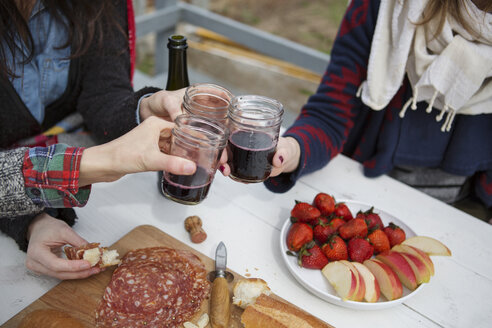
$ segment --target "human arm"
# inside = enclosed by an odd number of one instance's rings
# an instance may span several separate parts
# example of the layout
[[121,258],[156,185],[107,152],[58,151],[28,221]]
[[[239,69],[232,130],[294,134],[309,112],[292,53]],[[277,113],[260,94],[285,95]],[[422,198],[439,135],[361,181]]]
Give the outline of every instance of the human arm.
[[84,154],[81,159],[79,185],[83,186],[98,182],[111,182],[116,180],[127,174],[148,171],[165,171],[177,174],[192,174],[196,170],[196,166],[192,161],[182,158],[165,154],[169,149],[171,133],[174,124],[155,117],[149,117],[148,119],[128,133],[108,143],[85,149]]
[[[272,174],[280,174],[265,181],[266,187],[275,192],[284,192],[290,189],[298,178],[303,175],[317,170],[323,167],[335,156],[342,151],[343,146],[352,127],[359,108],[361,104],[360,100],[356,95],[358,87],[366,77],[366,69],[370,51],[373,33],[379,7],[379,2],[364,0],[353,0],[348,8],[342,22],[332,50],[330,62],[316,93],[310,97],[293,125],[284,133],[283,137],[291,139],[285,140],[280,139],[273,161],[274,168]],[[288,150],[296,148],[292,139],[298,142],[299,152]],[[298,162],[297,168],[292,169],[292,162]],[[283,163],[281,163],[279,156],[283,156]],[[291,155],[298,157],[292,160]]]
[[[84,206],[88,200],[91,183],[115,181],[126,174],[147,171],[158,171],[163,170],[177,174],[192,174],[196,168],[194,163],[185,159],[168,155],[162,152],[168,150],[170,140],[171,130],[174,124],[155,117],[151,117],[127,134],[106,144],[85,149],[70,147],[63,145],[56,145],[49,147],[38,147],[24,150],[23,157],[26,161],[16,160],[17,168],[8,168],[5,163],[0,161],[0,165],[5,168],[0,175],[1,192],[3,196],[0,200],[0,229],[16,240],[21,248],[26,244],[25,237],[27,227],[35,216],[49,207],[67,207]],[[3,175],[4,172],[14,172],[15,176]],[[8,182],[13,180],[19,182],[13,186]],[[0,153],[0,159],[6,157],[4,153]]]
[[88,148],[70,147],[62,144],[58,144],[47,147],[21,148],[0,152],[0,205],[0,218],[39,213],[46,207],[60,208],[84,206],[88,200],[91,183],[114,181],[129,173],[164,170],[176,174],[192,174],[195,170],[195,164],[188,160],[178,157],[165,154],[161,150],[166,151],[169,145],[173,124],[153,116],[125,135],[108,143]]
[[[51,202],[62,204],[64,199],[50,183],[57,182],[49,180],[51,175],[46,172],[54,172],[54,165],[50,166],[46,161],[40,158],[35,159],[29,157],[29,149],[24,147],[0,152],[0,230],[12,238],[16,241],[20,249],[26,251],[28,242],[26,236],[29,225],[39,213],[45,211],[70,225],[75,224],[75,212],[71,209],[62,209],[46,208],[46,206],[50,206]],[[26,186],[23,168],[26,166],[31,173],[40,172],[37,176],[41,178],[37,186]],[[59,147],[52,146],[52,151],[42,151],[38,153],[34,152],[34,156],[48,156],[48,154],[62,154],[66,148],[66,144]],[[64,172],[71,177],[70,168]],[[82,196],[78,201],[82,204],[85,202]],[[32,166],[27,162],[39,164],[40,166]],[[70,195],[70,198],[75,199],[74,195]],[[41,186],[46,190],[39,189]],[[39,149],[48,149],[39,147]]]

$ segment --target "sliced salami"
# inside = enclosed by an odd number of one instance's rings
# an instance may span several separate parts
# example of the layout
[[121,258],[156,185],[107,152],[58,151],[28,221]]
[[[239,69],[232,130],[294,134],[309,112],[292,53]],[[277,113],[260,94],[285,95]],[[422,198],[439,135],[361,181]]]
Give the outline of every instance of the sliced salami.
[[178,327],[188,320],[199,310],[204,299],[208,296],[210,285],[206,278],[206,270],[199,258],[190,252],[163,247],[153,247],[128,252],[122,260],[121,264],[114,272],[111,280],[106,289],[100,304],[96,312],[96,327]]

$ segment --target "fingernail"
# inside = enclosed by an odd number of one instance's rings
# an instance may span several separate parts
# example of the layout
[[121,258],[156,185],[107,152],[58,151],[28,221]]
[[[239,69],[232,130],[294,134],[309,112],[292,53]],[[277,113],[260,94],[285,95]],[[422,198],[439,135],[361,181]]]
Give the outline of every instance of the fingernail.
[[187,162],[184,165],[184,173],[190,173],[190,174],[194,172],[195,168],[195,165],[193,163]]
[[83,270],[88,269],[90,268],[90,264],[86,263],[85,263],[81,265],[80,264],[80,269]]
[[225,168],[222,164],[219,168],[220,171],[223,172]]
[[284,156],[279,156],[279,160],[280,160],[282,164],[284,160],[283,157]]

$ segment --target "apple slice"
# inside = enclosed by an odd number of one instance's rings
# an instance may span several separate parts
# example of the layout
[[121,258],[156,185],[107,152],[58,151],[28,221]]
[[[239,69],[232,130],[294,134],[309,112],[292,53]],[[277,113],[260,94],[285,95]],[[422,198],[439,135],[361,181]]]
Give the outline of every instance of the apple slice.
[[323,274],[328,280],[342,300],[348,300],[353,299],[354,295],[356,291],[357,283],[356,277],[350,268],[339,261],[335,261],[329,263],[321,270]]
[[365,285],[365,293],[364,297],[365,301],[370,303],[378,301],[380,296],[380,288],[378,282],[375,277],[372,273],[367,267],[362,264],[358,262],[352,262],[352,263],[361,275],[364,281]]
[[412,269],[415,275],[417,281],[417,285],[419,285],[423,283],[426,283],[430,281],[430,272],[426,265],[417,257],[411,254],[405,253],[398,253],[400,254],[405,258]]
[[423,251],[429,255],[451,256],[452,254],[449,248],[442,243],[438,240],[431,237],[423,236],[414,236],[404,240],[402,244],[407,245],[413,246]]
[[376,279],[380,288],[380,292],[390,301],[401,297],[403,292],[402,285],[398,277],[389,266],[382,262],[376,259],[369,259],[363,263],[370,271]]
[[429,270],[431,276],[435,275],[434,274],[434,265],[431,259],[428,254],[419,249],[409,245],[399,244],[400,245],[395,245],[392,249],[392,250],[397,251],[401,253],[404,253],[411,254],[421,259]]
[[397,275],[401,282],[409,289],[413,291],[417,288],[417,280],[415,275],[411,267],[405,259],[400,253],[393,251],[389,251],[380,254],[375,257],[389,266]]
[[340,262],[345,265],[348,266],[351,271],[352,271],[356,278],[357,283],[356,290],[351,300],[360,302],[363,301],[365,294],[366,289],[365,284],[363,277],[353,264],[353,263],[346,260],[341,260]]

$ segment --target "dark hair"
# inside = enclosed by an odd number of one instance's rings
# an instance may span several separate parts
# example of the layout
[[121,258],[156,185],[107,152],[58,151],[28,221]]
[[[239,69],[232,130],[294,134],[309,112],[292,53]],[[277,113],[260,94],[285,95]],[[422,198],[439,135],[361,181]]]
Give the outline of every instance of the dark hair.
[[[41,0],[45,7],[49,11],[53,18],[65,26],[68,32],[67,40],[62,43],[59,48],[64,48],[70,45],[72,54],[69,58],[76,58],[88,52],[93,41],[97,39],[97,43],[101,48],[103,39],[103,29],[108,27],[103,25],[107,22],[113,24],[117,24],[113,14],[113,6],[111,0],[76,0],[72,1],[62,0]],[[18,9],[15,0],[0,0],[0,77],[8,76],[13,77],[13,74],[7,65],[6,58],[6,49],[10,50],[15,60],[22,60],[22,63],[27,63],[33,58],[33,39],[29,29],[26,17],[25,8]],[[18,35],[23,39],[28,51],[26,55],[22,53],[15,40]]]
[[[465,0],[430,0],[424,10],[424,15],[422,20],[417,23],[419,26],[427,23],[435,17],[439,17],[438,26],[433,37],[437,37],[442,31],[447,15],[454,17],[458,23],[460,23],[469,33],[475,37],[480,37],[480,28],[471,24],[466,18],[468,16],[463,13],[466,9]],[[477,7],[484,12],[484,18],[486,13],[492,11],[492,1],[488,0],[472,0]]]

